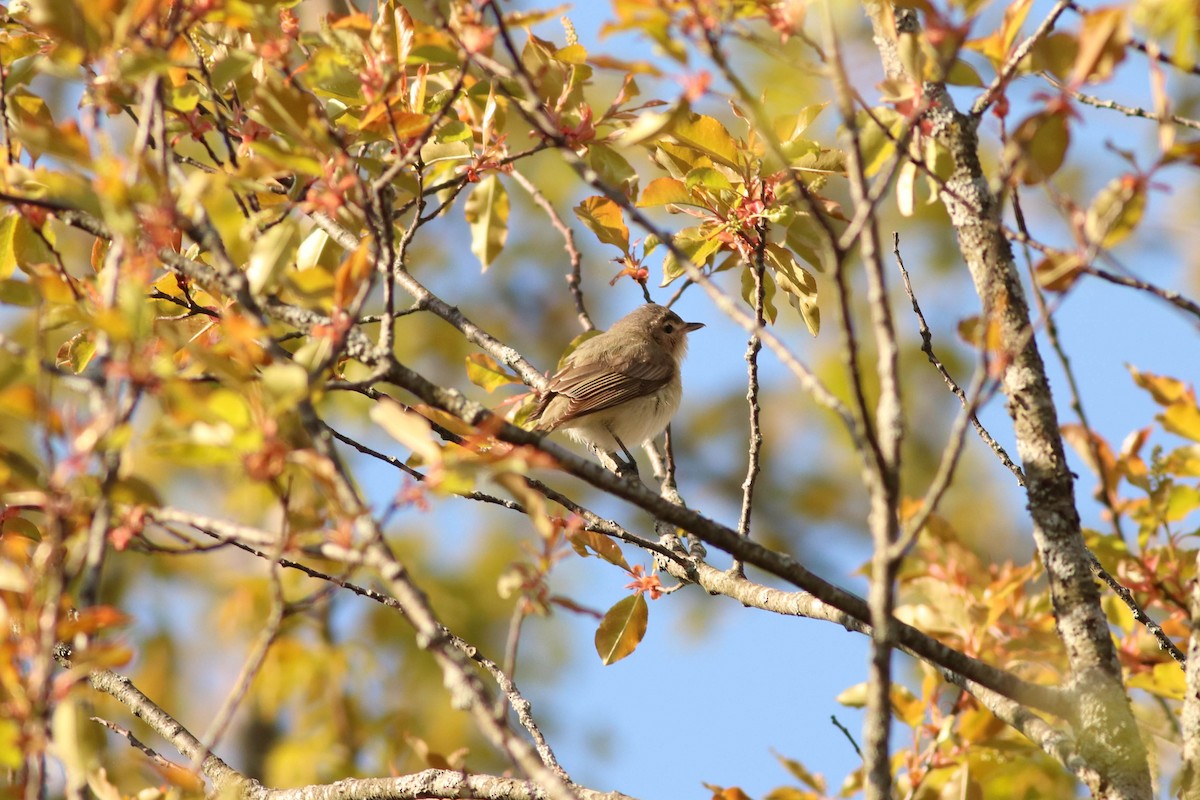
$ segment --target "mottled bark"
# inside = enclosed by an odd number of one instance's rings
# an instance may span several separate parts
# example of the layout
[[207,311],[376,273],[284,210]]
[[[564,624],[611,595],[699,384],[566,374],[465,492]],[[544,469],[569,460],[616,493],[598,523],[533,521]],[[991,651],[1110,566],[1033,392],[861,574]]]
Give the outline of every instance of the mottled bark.
[[[941,193],[989,325],[994,325],[1006,365],[1001,382],[1027,482],[1026,491],[1034,538],[1046,570],[1059,632],[1068,658],[1075,701],[1073,723],[1082,757],[1102,778],[1092,792],[1103,798],[1150,798],[1152,790],[1145,751],[1124,689],[1120,667],[1092,573],[1089,554],[1083,542],[1072,477],[1066,461],[1051,390],[1033,332],[1029,310],[1010,246],[1001,227],[1001,199],[990,189],[978,157],[977,118],[958,111],[944,85],[926,82],[922,88],[930,134],[948,148],[956,166]],[[896,11],[896,28],[916,33],[918,23],[915,11]],[[887,13],[872,13],[877,39],[892,38]],[[904,77],[898,58],[886,58],[896,48],[881,47],[890,76]]]

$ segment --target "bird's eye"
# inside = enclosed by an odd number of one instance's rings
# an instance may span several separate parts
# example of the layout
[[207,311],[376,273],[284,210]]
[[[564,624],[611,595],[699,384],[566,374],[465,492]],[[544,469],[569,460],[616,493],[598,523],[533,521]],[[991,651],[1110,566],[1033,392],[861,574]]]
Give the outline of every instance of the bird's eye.
[[674,326],[672,322],[668,322],[664,324],[663,329],[664,332],[669,334],[674,331]]

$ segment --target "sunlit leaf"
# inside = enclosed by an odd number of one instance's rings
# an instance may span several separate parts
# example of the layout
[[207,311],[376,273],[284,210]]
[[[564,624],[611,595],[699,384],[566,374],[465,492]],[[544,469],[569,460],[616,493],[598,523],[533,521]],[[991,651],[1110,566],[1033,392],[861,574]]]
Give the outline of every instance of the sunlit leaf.
[[482,269],[486,271],[503,249],[508,233],[509,201],[507,191],[496,175],[487,175],[474,189],[464,205],[464,213],[472,234],[471,249],[481,263]]
[[1126,174],[1112,180],[1102,189],[1086,212],[1084,229],[1089,241],[1105,247],[1112,247],[1129,236],[1142,218],[1146,203],[1146,182],[1135,175]]
[[619,601],[607,611],[595,634],[595,646],[603,664],[610,665],[624,658],[633,652],[641,641],[647,629],[648,617],[648,606],[642,592],[626,597]]
[[252,290],[256,295],[274,288],[280,277],[283,269],[290,264],[295,255],[299,240],[299,234],[294,224],[283,223],[272,228],[256,239],[252,249],[246,271],[246,276]]
[[1079,35],[1079,45],[1069,82],[1076,87],[1087,81],[1096,82],[1106,80],[1111,76],[1116,66],[1124,60],[1126,47],[1130,35],[1126,19],[1127,9],[1114,6],[1084,12]]
[[629,245],[629,232],[624,220],[622,208],[608,197],[594,196],[585,199],[573,209],[576,215],[597,237],[603,243],[614,245],[623,253],[628,253]]
[[696,201],[684,183],[674,178],[666,177],[659,177],[650,182],[645,188],[637,203],[638,207],[652,207],[671,204],[678,204],[697,205]]
[[1192,394],[1187,384],[1174,378],[1141,371],[1131,365],[1126,365],[1136,385],[1149,392],[1156,403],[1165,406],[1169,406],[1186,398],[1192,398]]
[[666,112],[646,111],[639,114],[633,124],[622,130],[615,140],[616,145],[623,148],[630,148],[646,142],[659,136],[671,128],[677,117],[685,113],[679,106]]
[[785,757],[776,753],[775,757],[785,768],[789,773],[803,784],[822,794],[827,790],[826,782],[822,776],[812,772],[797,760]]
[[629,566],[618,544],[609,537],[594,531],[580,529],[571,532],[568,537],[572,546],[579,555],[587,557],[590,550],[605,561],[628,570]]
[[1038,184],[1053,175],[1062,166],[1070,141],[1070,135],[1066,113],[1062,111],[1043,111],[1030,116],[1020,123],[1012,135],[1006,153],[1013,165],[1013,174],[1027,185]]
[[1027,16],[1033,0],[1015,0],[1006,7],[1001,25],[985,38],[968,42],[967,46],[984,55],[998,68],[1005,62]]
[[1181,399],[1171,404],[1160,417],[1164,429],[1168,431],[1200,443],[1200,412],[1194,400],[1180,398]]
[[602,144],[594,143],[589,146],[587,155],[588,163],[607,184],[619,189],[628,197],[635,197],[638,189],[639,177],[636,171],[624,157],[613,148]]
[[732,183],[725,173],[718,169],[710,167],[699,167],[686,174],[685,185],[689,191],[699,187],[713,192],[728,191],[734,188]]
[[17,259],[15,251],[15,241],[19,217],[17,213],[9,213],[0,219],[0,280],[7,279],[12,275],[17,265]]
[[474,353],[466,356],[466,367],[468,378],[472,383],[485,389],[490,393],[499,387],[521,382],[519,378],[506,370],[488,355],[481,353]]
[[802,135],[819,115],[829,104],[828,102],[806,106],[796,114],[776,118],[773,123],[777,137],[782,142],[788,142]]
[[[672,239],[676,248],[684,254],[692,264],[698,267],[704,264],[720,249],[721,243],[717,238],[698,227],[691,227],[681,231]],[[665,286],[686,273],[685,265],[678,260],[675,252],[668,250],[664,256],[663,267],[664,277],[661,285]]]
[[737,144],[721,122],[712,117],[701,115],[697,115],[679,121],[671,128],[671,133],[677,141],[700,151],[719,162],[735,169],[739,169],[738,150]]
[[778,285],[786,294],[789,304],[799,312],[809,331],[814,337],[818,334],[820,327],[820,312],[817,302],[817,284],[812,274],[800,266],[791,252],[777,245],[769,244],[766,249],[769,265],[775,269],[773,275]]
[[916,182],[918,175],[918,170],[916,164],[910,160],[906,160],[901,167],[897,176],[895,191],[898,211],[904,217],[911,217],[914,212],[916,201]]
[[91,361],[96,351],[96,345],[91,332],[80,332],[61,345],[56,356],[55,362],[58,367],[68,369],[77,374],[82,373]]
[[1063,292],[1071,288],[1075,283],[1081,272],[1083,264],[1080,258],[1076,253],[1059,252],[1049,252],[1036,264],[1034,269],[1039,285],[1050,291]]
[[1157,696],[1175,700],[1183,699],[1186,689],[1185,671],[1172,661],[1155,664],[1149,672],[1140,672],[1128,678],[1127,685],[1131,688],[1142,689]]
[[904,126],[904,118],[892,108],[873,108],[873,113],[869,115],[864,111],[858,113],[856,120],[859,130],[859,142],[866,176],[871,177],[878,173],[896,154],[895,140]]
[[427,463],[436,463],[441,461],[441,448],[432,440],[432,431],[428,420],[413,412],[405,409],[398,403],[387,398],[371,405],[370,418],[396,440],[410,449]]

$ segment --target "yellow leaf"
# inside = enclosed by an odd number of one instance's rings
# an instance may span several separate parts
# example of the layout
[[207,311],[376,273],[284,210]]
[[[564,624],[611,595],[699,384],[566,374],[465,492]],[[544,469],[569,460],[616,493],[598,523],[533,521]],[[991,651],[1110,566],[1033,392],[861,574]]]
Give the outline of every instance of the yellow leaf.
[[1112,247],[1127,237],[1140,221],[1144,213],[1146,200],[1145,181],[1132,174],[1125,174],[1110,181],[1098,195],[1086,212],[1084,229],[1089,241],[1107,247]]
[[867,700],[867,683],[863,682],[850,687],[844,690],[835,697],[835,701],[841,704],[849,707],[858,708],[865,707]]
[[374,405],[369,414],[370,418],[396,440],[407,447],[429,464],[440,463],[442,452],[440,446],[431,439],[431,428],[428,420],[413,412],[404,408],[396,401],[386,397]]
[[671,132],[677,141],[698,150],[713,159],[735,169],[739,169],[738,149],[737,144],[721,122],[714,118],[704,115],[696,115],[676,123]]
[[1194,402],[1187,399],[1181,399],[1169,406],[1163,414],[1159,417],[1165,430],[1195,441],[1200,442],[1200,411]]
[[466,367],[468,379],[473,383],[491,393],[498,387],[521,382],[518,377],[504,370],[496,361],[486,354],[477,353],[466,356]]
[[1182,700],[1186,691],[1186,683],[1184,670],[1172,660],[1154,665],[1153,671],[1140,673],[1129,678],[1127,685],[1131,688],[1140,688],[1158,696],[1176,700]]
[[674,178],[666,177],[659,177],[650,182],[643,191],[637,205],[639,207],[652,207],[673,204],[699,205],[683,182]]
[[600,196],[593,196],[585,199],[573,210],[577,217],[596,235],[600,242],[616,246],[623,253],[629,253],[629,232],[623,217],[622,209],[613,200]]
[[638,593],[624,598],[608,610],[595,633],[595,647],[604,665],[609,665],[631,654],[645,635],[648,619],[648,605],[642,594]]
[[508,229],[509,203],[507,192],[496,175],[488,175],[474,189],[464,205],[464,213],[472,233],[471,250],[479,260],[485,272],[503,248],[507,238]]
[[1135,383],[1141,388],[1149,392],[1156,403],[1168,407],[1183,398],[1190,397],[1190,389],[1183,382],[1173,378],[1140,371],[1131,365],[1126,365]]

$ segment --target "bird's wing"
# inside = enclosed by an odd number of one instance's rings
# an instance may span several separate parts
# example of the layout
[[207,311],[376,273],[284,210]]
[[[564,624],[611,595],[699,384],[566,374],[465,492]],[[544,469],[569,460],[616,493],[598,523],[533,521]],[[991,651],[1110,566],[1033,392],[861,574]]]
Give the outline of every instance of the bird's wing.
[[670,382],[674,364],[654,364],[647,362],[636,362],[618,370],[607,364],[595,363],[580,366],[568,365],[552,377],[531,418],[537,421],[552,400],[558,395],[569,400],[566,410],[552,422],[556,426],[574,419],[619,405],[629,400],[653,393]]

